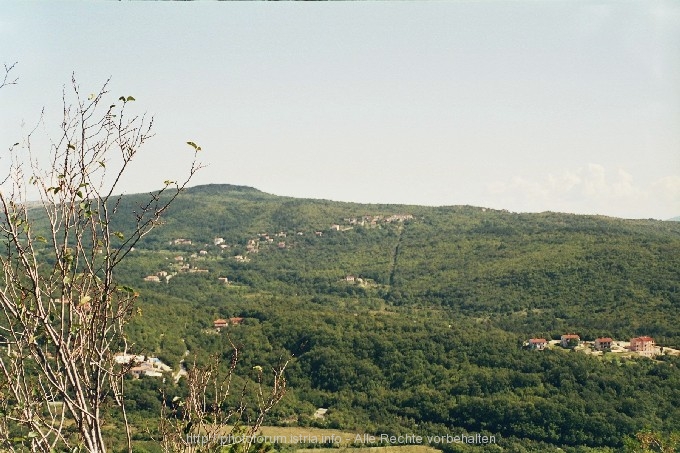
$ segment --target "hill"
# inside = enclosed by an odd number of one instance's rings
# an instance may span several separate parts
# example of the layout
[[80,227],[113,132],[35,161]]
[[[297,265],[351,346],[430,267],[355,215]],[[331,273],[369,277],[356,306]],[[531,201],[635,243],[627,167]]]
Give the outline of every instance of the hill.
[[[502,328],[527,335],[540,334],[553,337],[564,331],[581,331],[585,336],[612,335],[625,338],[640,334],[654,335],[669,345],[680,346],[680,328],[672,320],[678,316],[680,267],[680,225],[652,220],[632,220],[556,213],[520,214],[467,206],[433,207],[394,205],[369,205],[277,197],[249,188],[213,185],[190,188],[168,213],[163,227],[139,247],[143,251],[163,253],[196,253],[205,248],[200,263],[213,274],[221,274],[247,288],[314,297],[330,293],[369,298],[391,306],[411,306],[443,308],[471,316],[489,317]],[[158,269],[139,264],[132,281]],[[189,238],[193,245],[170,245],[172,239]],[[217,236],[225,241],[218,246],[212,243]],[[239,262],[233,257],[241,255],[248,261]],[[390,218],[406,214],[413,218]],[[346,277],[356,277],[349,285]]]
[[[585,341],[606,336],[622,340],[648,334],[664,347],[680,347],[679,307],[680,255],[680,223],[552,213],[524,214],[466,206],[435,207],[358,204],[274,196],[248,187],[214,185],[189,188],[164,216],[164,225],[141,242],[119,271],[118,279],[140,292],[141,313],[129,326],[129,335],[138,351],[156,355],[176,368],[187,352],[200,362],[215,354],[229,362],[230,340],[242,347],[239,377],[252,380],[252,367],[278,363],[282,358],[293,358],[287,373],[290,392],[272,415],[270,423],[335,429],[370,434],[440,436],[473,433],[494,437],[505,451],[603,451],[590,448],[622,448],[624,438],[648,427],[671,432],[680,416],[680,359],[671,355],[634,359],[611,353],[589,356],[558,347],[532,352],[522,345],[529,338],[559,339],[562,334],[575,332]],[[146,378],[130,382],[131,414],[140,427],[161,407],[158,385]],[[493,451],[491,446],[436,443],[435,447],[448,451]],[[244,322],[215,333],[214,319],[240,317]],[[143,197],[125,196],[119,212],[132,213]],[[167,399],[184,392],[181,382],[162,384]],[[131,218],[119,217],[114,228],[126,232]],[[319,407],[329,409],[322,418],[314,415]]]

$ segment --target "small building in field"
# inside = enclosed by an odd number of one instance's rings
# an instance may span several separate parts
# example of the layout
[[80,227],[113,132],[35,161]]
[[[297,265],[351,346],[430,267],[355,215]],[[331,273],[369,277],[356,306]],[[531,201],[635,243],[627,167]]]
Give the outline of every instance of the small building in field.
[[562,347],[567,348],[572,348],[578,346],[580,342],[580,338],[579,335],[573,334],[565,334],[561,336],[561,338],[560,343]]
[[233,317],[229,319],[229,322],[233,325],[238,325],[242,323],[244,319],[245,318],[239,317]]
[[653,338],[648,336],[642,336],[640,337],[632,338],[630,341],[630,350],[639,354],[646,357],[651,357],[655,355],[655,342]]
[[607,351],[611,350],[612,344],[613,342],[612,338],[606,337],[602,337],[604,338],[597,338],[594,343],[594,348],[598,351]]
[[548,344],[547,340],[543,338],[533,338],[528,341],[528,343],[529,349],[534,350],[542,350],[546,348]]
[[155,275],[151,275],[144,277],[144,279],[143,280],[147,282],[160,282],[160,280],[159,276]]

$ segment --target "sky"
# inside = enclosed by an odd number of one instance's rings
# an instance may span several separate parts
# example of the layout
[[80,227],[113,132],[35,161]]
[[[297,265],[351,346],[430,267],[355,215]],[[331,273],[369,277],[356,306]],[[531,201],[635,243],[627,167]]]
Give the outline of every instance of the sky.
[[[680,1],[561,1],[360,2],[286,3],[252,2],[4,2],[0,17],[0,63],[18,63],[12,72],[19,82],[0,91],[0,172],[7,172],[6,149],[34,128],[44,108],[44,135],[50,136],[61,122],[62,94],[74,73],[82,92],[96,92],[108,78],[112,103],[121,95],[136,97],[131,111],[153,115],[155,136],[141,151],[123,181],[122,190],[127,193],[149,192],[185,175],[193,157],[187,140],[201,145],[200,161],[205,165],[190,184],[226,183],[251,186],[271,194],[354,202],[432,205],[471,205],[521,212],[556,211],[633,218],[666,219],[680,215]],[[33,153],[46,163],[49,149],[35,140]]]

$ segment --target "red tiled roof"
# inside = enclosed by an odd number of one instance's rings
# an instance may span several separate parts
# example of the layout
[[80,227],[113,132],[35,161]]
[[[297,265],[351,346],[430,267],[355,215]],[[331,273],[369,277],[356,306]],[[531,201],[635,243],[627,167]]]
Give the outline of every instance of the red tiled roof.
[[580,339],[579,335],[573,334],[565,334],[564,336],[563,334],[561,338],[566,339],[571,339],[575,338]]
[[606,337],[604,338],[598,338],[597,337],[596,342],[601,342],[599,343],[606,342],[611,342],[614,340],[611,338]]
[[640,336],[642,337],[638,337],[631,339],[631,343],[632,341],[643,342],[652,342],[655,340],[651,337],[647,336]]
[[529,339],[529,343],[546,343],[547,341],[546,339],[540,338]]

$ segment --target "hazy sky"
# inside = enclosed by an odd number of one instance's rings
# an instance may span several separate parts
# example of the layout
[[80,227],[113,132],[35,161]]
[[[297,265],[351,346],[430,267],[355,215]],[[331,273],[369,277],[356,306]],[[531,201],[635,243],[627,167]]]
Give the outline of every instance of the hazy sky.
[[[17,62],[18,85],[0,90],[0,146],[5,150],[35,124],[44,106],[47,125],[60,123],[62,89],[74,72],[84,92],[93,92],[110,76],[112,102],[122,94],[136,97],[135,110],[155,115],[155,138],[148,144],[125,180],[125,192],[150,191],[185,173],[191,153],[185,142],[190,139],[201,145],[204,168],[192,184],[221,183],[248,185],[273,194],[347,201],[444,205],[465,204],[529,212],[554,211],[600,214],[631,218],[669,218],[680,214],[680,1],[552,1],[252,3],[3,2],[0,18],[0,63]],[[0,159],[0,170],[6,171],[6,159]]]

